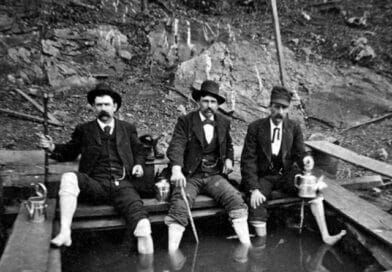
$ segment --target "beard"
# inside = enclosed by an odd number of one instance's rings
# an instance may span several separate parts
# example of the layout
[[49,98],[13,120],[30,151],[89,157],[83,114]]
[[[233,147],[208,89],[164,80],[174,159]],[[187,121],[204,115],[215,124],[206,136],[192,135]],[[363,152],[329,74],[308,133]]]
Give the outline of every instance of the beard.
[[98,114],[97,118],[102,121],[103,120],[104,120],[111,117],[111,116],[108,112],[104,111],[100,111]]

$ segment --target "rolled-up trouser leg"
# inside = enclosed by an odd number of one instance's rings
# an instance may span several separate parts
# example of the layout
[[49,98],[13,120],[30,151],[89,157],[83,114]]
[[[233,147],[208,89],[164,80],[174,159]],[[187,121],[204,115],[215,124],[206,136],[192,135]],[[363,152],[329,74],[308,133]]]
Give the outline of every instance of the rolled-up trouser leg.
[[128,229],[132,234],[135,230],[136,226],[140,220],[148,218],[148,213],[143,205],[142,199],[136,190],[132,185],[127,185],[127,186],[119,188],[113,193],[113,202],[114,206],[125,219],[126,220]]
[[206,178],[206,182],[205,189],[214,199],[224,207],[232,221],[233,227],[241,243],[250,244],[249,230],[247,221],[248,215],[248,210],[247,206],[244,201],[240,192],[231,185],[227,179],[220,175],[214,175]]
[[154,251],[153,246],[153,242],[151,234],[151,226],[149,220],[146,218],[140,220],[137,224],[133,233],[138,240],[138,252],[142,254],[152,254]]
[[[170,207],[167,215],[164,222],[168,225],[172,223],[176,223],[181,225],[185,227],[188,225],[188,213],[185,201],[184,201],[182,196],[180,187],[176,187],[173,191],[170,201]],[[186,187],[184,189],[190,208],[192,208],[195,199],[200,190],[201,184],[201,179],[189,178],[187,181]]]
[[75,212],[77,205],[77,198],[80,192],[77,176],[74,172],[69,172],[63,174],[61,178],[60,188],[59,192],[60,204],[60,222],[61,226],[60,228],[60,232],[52,241],[52,243],[58,246],[64,245],[66,246],[70,246],[72,242],[71,239],[71,227],[73,216]]

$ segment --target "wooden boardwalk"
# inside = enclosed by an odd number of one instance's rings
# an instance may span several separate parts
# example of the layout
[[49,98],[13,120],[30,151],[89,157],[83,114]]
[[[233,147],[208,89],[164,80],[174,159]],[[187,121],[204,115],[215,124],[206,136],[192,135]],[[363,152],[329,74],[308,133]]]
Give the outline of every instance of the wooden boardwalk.
[[0,271],[9,272],[34,271],[47,271],[50,252],[50,240],[52,236],[53,223],[55,215],[55,211],[56,201],[52,199],[47,202],[47,220],[41,223],[36,223],[29,221],[28,213],[25,207],[21,206],[17,217],[14,223],[12,231],[0,261]]

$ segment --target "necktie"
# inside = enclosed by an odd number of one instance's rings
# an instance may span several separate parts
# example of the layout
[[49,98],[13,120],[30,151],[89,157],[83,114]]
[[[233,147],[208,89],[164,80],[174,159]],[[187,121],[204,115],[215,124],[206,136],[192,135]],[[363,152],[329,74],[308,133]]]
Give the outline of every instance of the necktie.
[[214,120],[206,119],[203,121],[202,122],[203,126],[209,124],[213,126],[215,125],[215,121]]
[[111,126],[110,128],[110,126],[105,126],[104,128],[104,132],[107,137],[111,136],[110,135]]
[[270,142],[274,143],[275,140],[279,140],[280,138],[280,129],[278,128],[274,128],[273,131],[272,141]]

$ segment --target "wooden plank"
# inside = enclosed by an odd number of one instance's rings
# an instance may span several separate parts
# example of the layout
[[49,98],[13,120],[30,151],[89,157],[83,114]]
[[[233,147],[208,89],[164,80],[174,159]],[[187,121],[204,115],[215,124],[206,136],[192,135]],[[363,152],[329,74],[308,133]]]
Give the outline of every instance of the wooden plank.
[[11,235],[8,240],[5,250],[0,261],[0,271],[14,272],[27,271],[46,271],[49,257],[50,241],[52,234],[52,227],[55,214],[55,210],[56,200],[50,198],[47,202],[47,220],[41,223],[29,222],[27,210],[23,207],[20,208],[18,215],[14,223]]
[[332,207],[373,236],[384,242],[386,244],[391,247],[392,245],[392,215],[382,210],[376,206],[360,198],[352,192],[342,187],[335,181],[328,178],[324,179],[328,186],[323,192],[326,203]]
[[[94,230],[124,228],[125,226],[125,221],[120,218],[108,218],[110,219],[90,220],[80,220],[72,222],[72,230],[89,230],[94,229]],[[220,208],[210,208],[212,209],[207,209],[192,211],[192,216],[195,218],[210,216],[213,216],[224,212],[224,209]],[[158,214],[149,216],[150,222],[154,223],[159,222],[163,222],[166,214]]]
[[365,176],[353,178],[348,181],[349,182],[339,183],[339,184],[344,187],[348,189],[368,189],[384,185],[382,178],[380,175],[372,175],[370,176]]
[[[14,150],[0,149],[0,165],[7,165],[8,167],[13,166],[26,166],[41,165],[43,168],[44,162],[44,150]],[[155,164],[159,165],[164,164],[168,164],[168,158],[159,159],[152,161],[146,161],[146,165]],[[53,160],[49,160],[49,164],[62,165],[70,164],[75,166],[75,169],[77,169],[78,161],[58,163],[57,161]]]
[[358,154],[352,151],[337,145],[324,141],[307,141],[305,144],[312,148],[320,151],[345,161],[353,164],[370,170],[376,173],[392,178],[392,165],[364,156]]
[[373,237],[367,235],[362,231],[361,231],[352,225],[352,224],[345,222],[345,224],[348,230],[356,239],[358,241],[370,252],[377,261],[380,264],[386,269],[392,269],[392,249],[382,244]]

